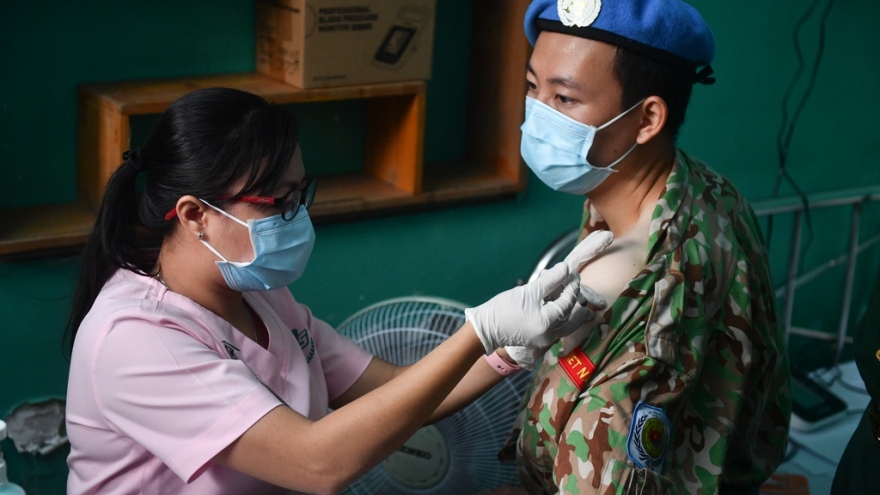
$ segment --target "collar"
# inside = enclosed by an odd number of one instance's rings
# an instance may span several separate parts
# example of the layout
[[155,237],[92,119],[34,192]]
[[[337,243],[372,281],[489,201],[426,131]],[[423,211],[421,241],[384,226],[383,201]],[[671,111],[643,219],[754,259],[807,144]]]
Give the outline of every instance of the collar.
[[[674,251],[681,243],[684,234],[681,230],[682,225],[686,225],[688,218],[683,217],[689,209],[693,196],[693,191],[688,178],[694,166],[694,160],[681,150],[677,150],[675,160],[660,197],[653,212],[649,232],[647,264],[656,256]],[[595,230],[607,230],[608,226],[604,219],[592,206],[591,202],[588,198],[585,203],[582,224],[582,239]]]

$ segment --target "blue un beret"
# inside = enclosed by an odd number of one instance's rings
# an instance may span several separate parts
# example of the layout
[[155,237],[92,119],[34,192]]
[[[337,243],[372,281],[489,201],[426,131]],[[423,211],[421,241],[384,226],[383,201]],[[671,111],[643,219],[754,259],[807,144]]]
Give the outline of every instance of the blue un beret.
[[[600,41],[634,51],[651,58],[691,71],[700,66],[708,66],[714,58],[715,42],[711,30],[697,10],[680,0],[534,0],[528,8],[524,22],[526,36],[533,47],[541,30],[558,32]],[[707,67],[694,77],[696,82],[712,83],[714,79],[710,78],[711,68]]]

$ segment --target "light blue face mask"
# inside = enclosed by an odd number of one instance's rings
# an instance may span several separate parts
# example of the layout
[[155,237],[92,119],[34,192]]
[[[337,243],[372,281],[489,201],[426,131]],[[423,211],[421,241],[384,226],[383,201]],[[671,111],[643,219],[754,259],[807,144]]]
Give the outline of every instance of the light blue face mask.
[[245,222],[202,200],[205,204],[247,228],[254,251],[254,259],[248,262],[237,262],[228,260],[206,241],[200,239],[203,244],[222,260],[216,262],[226,282],[231,289],[239,291],[266,291],[288,286],[298,279],[304,271],[315,242],[315,232],[305,206],[301,205],[293,219],[289,221],[283,220],[280,214],[260,219],[251,219]]
[[638,143],[634,143],[632,147],[618,159],[606,167],[595,167],[586,160],[597,131],[609,126],[641,104],[643,100],[598,128],[576,121],[547,105],[527,95],[525,120],[522,126],[521,155],[532,171],[546,184],[554,190],[576,194],[585,194],[593,190],[617,170],[613,168],[629,155]]

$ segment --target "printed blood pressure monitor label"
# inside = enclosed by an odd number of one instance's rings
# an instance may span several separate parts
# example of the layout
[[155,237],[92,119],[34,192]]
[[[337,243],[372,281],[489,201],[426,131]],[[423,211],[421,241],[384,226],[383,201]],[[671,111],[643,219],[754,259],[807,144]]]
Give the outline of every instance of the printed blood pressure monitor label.
[[373,11],[369,5],[360,5],[358,6],[350,6],[336,7],[332,6],[322,7],[318,9],[317,30],[321,32],[367,31],[373,29],[375,23],[379,21],[379,13]]
[[321,87],[430,79],[435,0],[384,0],[380,2],[364,0],[259,0],[257,4],[257,71],[302,88]]

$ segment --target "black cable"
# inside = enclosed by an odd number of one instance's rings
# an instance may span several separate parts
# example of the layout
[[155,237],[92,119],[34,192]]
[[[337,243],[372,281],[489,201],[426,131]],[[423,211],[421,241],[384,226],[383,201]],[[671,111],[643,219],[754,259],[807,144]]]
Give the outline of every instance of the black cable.
[[[772,193],[773,198],[778,197],[780,187],[783,179],[791,185],[803,203],[807,233],[807,239],[804,244],[803,253],[808,250],[814,238],[808,198],[788,173],[786,169],[787,161],[791,143],[797,123],[813,91],[825,49],[825,38],[827,19],[835,0],[828,0],[819,22],[819,38],[817,52],[813,62],[808,85],[795,110],[790,122],[787,109],[794,89],[804,70],[804,59],[799,40],[799,33],[804,25],[816,9],[821,0],[815,0],[796,22],[793,32],[793,41],[798,64],[797,70],[787,88],[782,101],[782,121],[777,136],[777,149],[779,166]],[[769,252],[773,229],[773,216],[768,217],[766,245]],[[805,256],[801,254],[800,263],[803,264]]]
[[795,52],[798,64],[795,73],[786,89],[782,102],[782,121],[777,136],[777,149],[779,168],[776,181],[773,190],[773,197],[777,196],[783,170],[785,166],[787,151],[783,146],[785,133],[788,126],[788,104],[795,86],[803,71],[804,67],[804,59],[799,42],[798,33],[804,24],[812,14],[820,0],[815,0],[796,23],[792,34]]
[[[834,365],[829,368],[813,373],[813,379],[822,384],[827,388],[830,389],[835,383],[847,390],[864,395],[870,395],[864,386],[857,386],[845,381],[843,378],[843,371],[839,365]],[[865,409],[860,409],[855,412],[861,412]],[[829,372],[831,376],[826,376]]]
[[845,381],[841,378],[838,378],[837,381],[838,385],[839,385],[845,389],[854,392],[864,395],[870,395],[868,391],[864,388],[853,385]]
[[827,19],[835,0],[829,0],[823,12],[819,22],[819,35],[818,46],[808,85],[796,109],[783,144],[783,156],[781,162],[782,167],[784,168],[795,127],[802,111],[814,88],[818,73],[819,68],[824,54],[826,26]]
[[794,48],[798,64],[795,73],[786,89],[782,102],[782,122],[779,130],[777,134],[777,147],[778,159],[780,167],[774,187],[773,192],[774,197],[778,194],[778,190],[781,182],[781,173],[785,166],[787,156],[786,137],[786,133],[789,129],[788,114],[788,106],[795,86],[803,72],[805,64],[804,59],[799,40],[799,32],[817,7],[821,0],[814,0],[814,1],[796,23],[792,35]]

